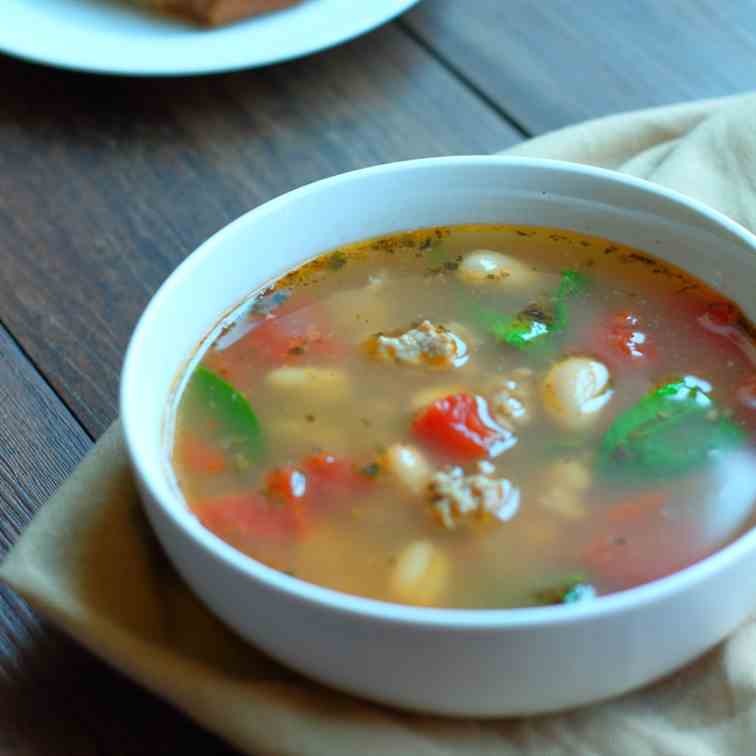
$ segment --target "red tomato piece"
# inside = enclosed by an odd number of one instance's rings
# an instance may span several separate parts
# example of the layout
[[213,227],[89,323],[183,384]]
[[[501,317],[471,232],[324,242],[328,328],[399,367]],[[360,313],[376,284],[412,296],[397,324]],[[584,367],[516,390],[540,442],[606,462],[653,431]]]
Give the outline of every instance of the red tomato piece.
[[[686,338],[691,338],[706,343],[706,348],[717,350],[722,361],[733,362],[739,365],[756,367],[756,350],[739,324],[740,314],[736,306],[726,300],[714,298],[714,293],[707,293],[705,297],[696,294],[674,295],[669,303],[669,319],[673,329],[681,325],[686,332]],[[693,326],[692,333],[688,331],[689,324]]]
[[244,377],[252,373],[302,361],[310,362],[335,361],[344,355],[346,348],[337,338],[323,308],[316,304],[302,306],[292,311],[286,311],[287,303],[272,315],[251,324],[251,328],[235,342],[221,350],[210,350],[206,359],[210,367],[232,383],[243,383]]
[[307,457],[302,463],[302,469],[306,472],[310,494],[310,502],[313,509],[330,508],[354,496],[370,484],[371,480],[368,476],[359,472],[350,460],[338,457],[325,452]]
[[741,417],[756,439],[756,372],[736,389],[735,395],[738,406],[738,417]]
[[756,373],[747,379],[736,391],[736,396],[741,405],[752,412],[756,413]]
[[272,470],[267,477],[267,481],[266,491],[275,498],[286,504],[291,504],[306,497],[308,492],[307,479],[304,473],[293,466],[287,466]]
[[326,453],[322,453],[305,458],[300,465],[291,465],[274,469],[268,475],[266,481],[266,492],[273,499],[278,501],[291,511],[293,516],[302,528],[310,525],[313,512],[329,508],[343,499],[356,493],[370,482],[370,478],[356,470],[351,461]]
[[303,461],[303,467],[311,477],[315,477],[317,484],[324,486],[336,486],[346,488],[355,488],[365,484],[369,480],[367,476],[359,473],[352,462],[346,459],[337,457],[326,452],[308,457]]
[[500,426],[490,417],[486,401],[478,396],[460,393],[437,400],[430,405],[415,418],[412,428],[415,435],[441,452],[454,458],[463,459],[472,459],[495,456],[511,446],[515,441],[514,434]]
[[266,481],[266,492],[270,498],[282,505],[295,524],[298,532],[304,532],[311,523],[311,510],[312,496],[311,485],[305,473],[293,466],[287,466],[272,470],[268,475]]
[[615,589],[625,589],[646,583],[669,575],[692,564],[708,555],[695,547],[695,539],[683,522],[679,521],[674,522],[666,518],[663,511],[670,498],[670,493],[664,490],[641,494],[621,502],[608,510],[598,525],[595,536],[583,553],[583,561],[587,569],[599,578],[608,582]]
[[736,307],[729,302],[725,301],[710,302],[706,305],[702,314],[706,316],[712,323],[718,326],[734,325],[739,321],[739,313]]
[[621,311],[611,315],[606,322],[593,332],[588,349],[594,352],[611,366],[643,365],[654,359],[656,355],[656,346],[653,339],[638,316],[628,311]]
[[735,350],[738,356],[752,367],[756,369],[756,347],[739,323],[740,314],[737,308],[728,302],[718,302],[708,303],[703,311],[699,311],[696,319],[705,332],[713,335],[721,345],[729,347],[729,351]]
[[240,349],[251,350],[255,359],[259,359],[270,365],[279,365],[305,358],[330,359],[338,357],[343,353],[343,346],[335,340],[331,327],[322,308],[312,305],[297,310],[288,314],[273,316],[262,321],[238,342]]
[[221,538],[252,537],[276,541],[288,541],[298,533],[299,525],[294,514],[285,507],[275,505],[264,496],[254,492],[223,495],[202,502],[195,508],[195,512],[203,525]]

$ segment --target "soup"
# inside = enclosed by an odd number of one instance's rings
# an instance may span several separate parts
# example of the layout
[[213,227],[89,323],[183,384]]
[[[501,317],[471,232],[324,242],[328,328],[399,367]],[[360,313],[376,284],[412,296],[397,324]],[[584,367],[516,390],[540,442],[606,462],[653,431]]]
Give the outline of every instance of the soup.
[[711,554],[751,526],[756,494],[756,343],[753,329],[736,306],[699,281],[648,254],[595,237],[549,228],[498,226],[457,226],[422,230],[367,241],[324,254],[249,296],[202,344],[181,381],[171,424],[171,466],[187,504],[204,526],[237,549],[290,576],[348,593],[411,605],[486,609],[582,602],[666,576]]

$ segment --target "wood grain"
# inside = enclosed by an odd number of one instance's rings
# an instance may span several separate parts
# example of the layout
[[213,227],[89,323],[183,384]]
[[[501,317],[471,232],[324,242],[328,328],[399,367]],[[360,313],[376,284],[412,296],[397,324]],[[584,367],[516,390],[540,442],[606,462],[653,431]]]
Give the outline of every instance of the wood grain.
[[[45,69],[6,59],[0,61],[4,90],[0,121],[0,316],[40,370],[40,374],[0,326],[0,553],[4,553],[33,514],[70,471],[115,414],[115,398],[122,353],[136,318],[160,282],[191,249],[241,212],[293,187],[340,171],[384,161],[457,152],[485,152],[511,144],[521,137],[401,31],[392,26],[329,54],[267,70],[214,77],[175,80],[98,78]],[[198,753],[231,754],[221,742],[116,673],[43,622],[12,592],[0,589],[0,752],[5,756]]]
[[69,474],[91,444],[89,438],[24,357],[5,329],[0,326],[0,457],[0,502],[2,515],[0,519],[0,557],[4,554],[39,507]]
[[529,134],[534,135],[581,120],[611,113],[687,100],[726,95],[754,88],[756,81],[756,0],[725,2],[718,0],[638,0],[631,2],[597,0],[533,2],[529,0],[475,0],[472,4],[449,0],[427,0],[404,18],[409,28],[444,61]]
[[0,60],[3,83],[3,112],[0,123],[0,316],[89,432],[98,436],[116,415],[116,389],[123,352],[136,319],[159,284],[184,256],[212,233],[248,209],[294,187],[345,170],[387,161],[452,153],[487,152],[516,142],[520,137],[399,29],[391,26],[322,56],[259,71],[191,79],[137,79],[99,78],[37,68],[10,60]]
[[[38,618],[20,598],[7,588],[0,588],[0,755],[5,756],[93,756],[104,753],[130,756],[183,753],[226,754],[232,753],[213,736],[200,731],[183,716],[121,676]],[[87,435],[28,362],[4,329],[0,326],[0,558],[32,516],[67,475],[91,444]]]

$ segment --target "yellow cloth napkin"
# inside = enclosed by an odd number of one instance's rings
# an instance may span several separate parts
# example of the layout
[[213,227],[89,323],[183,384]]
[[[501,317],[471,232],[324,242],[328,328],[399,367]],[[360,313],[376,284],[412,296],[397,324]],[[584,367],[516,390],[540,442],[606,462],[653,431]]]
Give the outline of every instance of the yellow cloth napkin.
[[[171,569],[146,525],[127,464],[117,422],[102,438],[59,492],[42,508],[0,568],[0,577],[45,615],[93,651],[242,750],[251,754],[339,756],[399,754],[432,755],[631,756],[741,756],[756,753],[756,621],[750,622],[705,657],[660,683],[610,702],[564,714],[517,720],[453,720],[405,714],[331,692],[280,667],[227,631],[195,599]],[[572,127],[516,146],[508,154],[558,158],[616,168],[668,185],[706,201],[752,229],[756,228],[756,94],[619,115]]]

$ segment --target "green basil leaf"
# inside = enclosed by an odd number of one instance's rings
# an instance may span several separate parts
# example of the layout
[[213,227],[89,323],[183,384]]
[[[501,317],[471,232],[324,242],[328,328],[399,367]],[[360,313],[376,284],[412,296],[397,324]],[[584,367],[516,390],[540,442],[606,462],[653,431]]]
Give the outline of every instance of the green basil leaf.
[[204,365],[199,365],[191,376],[186,390],[203,421],[211,426],[217,426],[217,432],[227,440],[232,451],[240,453],[249,459],[254,460],[261,456],[264,450],[264,439],[259,421],[246,397],[234,387]]
[[484,330],[500,341],[520,349],[527,349],[546,343],[552,335],[560,333],[565,330],[568,324],[568,300],[582,294],[588,287],[589,279],[581,273],[568,270],[561,273],[560,284],[554,295],[544,304],[533,303],[514,315],[506,315],[490,309],[473,305],[469,308],[471,318]]
[[552,332],[552,328],[550,324],[522,314],[513,317],[500,319],[489,331],[499,340],[519,348],[526,348]]
[[565,330],[568,324],[568,312],[567,301],[585,293],[589,286],[589,278],[583,274],[576,271],[567,270],[561,273],[560,283],[555,297],[554,312],[554,330],[558,332]]
[[590,600],[596,597],[596,590],[582,575],[570,576],[558,581],[546,588],[538,591],[533,595],[531,604],[542,606],[565,604],[572,604]]
[[661,477],[679,475],[707,462],[711,456],[737,447],[745,441],[745,434],[736,424],[723,417],[708,393],[709,387],[692,377],[687,377],[655,389],[615,419],[602,440],[599,456],[599,465],[603,472],[611,474]]

